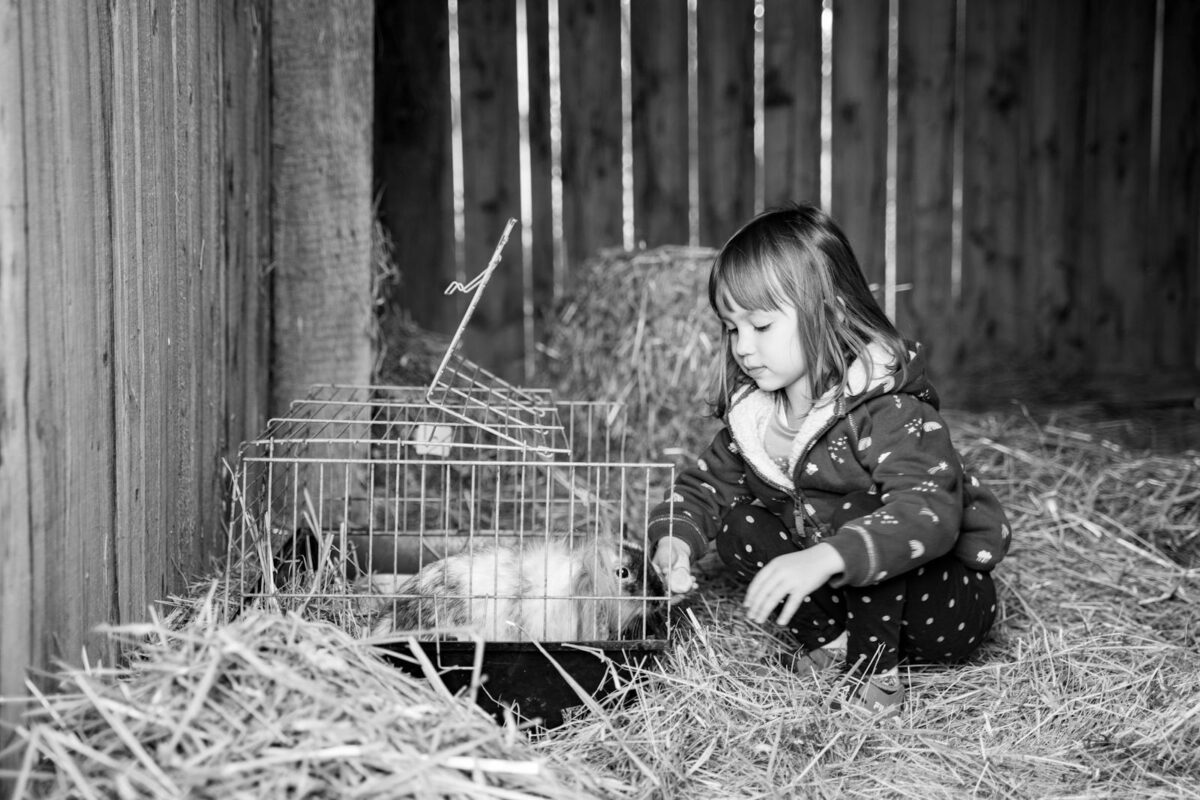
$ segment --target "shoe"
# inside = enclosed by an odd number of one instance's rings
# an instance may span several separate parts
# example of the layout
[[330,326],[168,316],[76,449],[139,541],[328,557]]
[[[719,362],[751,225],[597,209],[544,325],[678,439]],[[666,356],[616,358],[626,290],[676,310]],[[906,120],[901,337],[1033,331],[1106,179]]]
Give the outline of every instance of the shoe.
[[872,716],[885,717],[897,717],[902,709],[906,694],[906,690],[898,675],[884,675],[876,674],[863,677],[847,677],[830,706],[835,710],[844,706],[866,712]]
[[807,651],[797,650],[789,656],[781,653],[781,659],[790,670],[803,675],[812,672],[822,672],[836,668],[845,662],[846,651],[842,649],[833,649],[822,647]]

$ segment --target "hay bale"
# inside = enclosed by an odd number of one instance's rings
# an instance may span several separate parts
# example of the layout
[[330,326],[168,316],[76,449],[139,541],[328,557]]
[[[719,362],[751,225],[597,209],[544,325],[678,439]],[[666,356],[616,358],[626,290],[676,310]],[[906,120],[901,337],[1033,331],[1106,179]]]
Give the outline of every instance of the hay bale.
[[720,344],[720,329],[707,303],[707,280],[715,250],[705,248],[666,246],[644,251],[605,250],[584,264],[564,301],[547,324],[547,344],[540,356],[538,378],[564,398],[626,403],[631,460],[678,462],[696,457],[718,429],[707,404],[714,398],[714,369]]

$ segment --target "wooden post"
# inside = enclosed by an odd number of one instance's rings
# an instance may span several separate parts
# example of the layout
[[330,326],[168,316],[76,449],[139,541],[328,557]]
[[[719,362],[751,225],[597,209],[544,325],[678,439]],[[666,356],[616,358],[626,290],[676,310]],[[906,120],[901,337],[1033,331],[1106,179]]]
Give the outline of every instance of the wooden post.
[[280,0],[271,4],[272,124],[272,207],[274,314],[271,412],[278,415],[317,382],[369,383],[373,363],[370,255],[372,221],[373,0]]

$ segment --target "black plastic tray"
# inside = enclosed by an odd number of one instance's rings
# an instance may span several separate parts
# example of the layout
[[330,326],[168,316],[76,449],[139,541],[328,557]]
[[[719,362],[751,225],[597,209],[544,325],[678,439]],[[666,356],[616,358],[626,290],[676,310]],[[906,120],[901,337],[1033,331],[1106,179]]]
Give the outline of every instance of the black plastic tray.
[[[507,706],[522,719],[536,721],[542,728],[561,726],[566,710],[586,704],[561,671],[565,671],[592,698],[601,703],[617,688],[613,673],[629,679],[635,668],[656,662],[666,649],[666,639],[641,639],[626,641],[540,643],[522,642],[484,642],[479,687],[475,700],[479,706],[501,721]],[[469,693],[474,678],[477,643],[468,641],[420,641],[419,645],[449,691]],[[409,642],[405,640],[383,645],[389,661],[412,675],[425,678],[425,669],[413,655]],[[634,693],[623,692],[616,696],[627,702]]]

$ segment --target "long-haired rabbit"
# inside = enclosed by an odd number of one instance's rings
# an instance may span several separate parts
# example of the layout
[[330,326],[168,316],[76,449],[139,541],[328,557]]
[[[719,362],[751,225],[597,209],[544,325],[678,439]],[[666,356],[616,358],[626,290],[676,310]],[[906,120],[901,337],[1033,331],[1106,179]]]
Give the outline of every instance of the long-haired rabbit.
[[580,540],[557,536],[516,545],[480,544],[427,565],[396,587],[396,598],[385,600],[373,627],[374,635],[386,635],[395,631],[459,629],[452,633],[466,637],[474,633],[493,641],[593,641],[640,637],[660,623],[666,604],[660,579],[647,564],[642,547],[604,535]]

